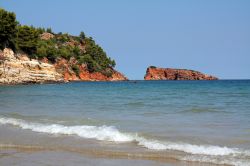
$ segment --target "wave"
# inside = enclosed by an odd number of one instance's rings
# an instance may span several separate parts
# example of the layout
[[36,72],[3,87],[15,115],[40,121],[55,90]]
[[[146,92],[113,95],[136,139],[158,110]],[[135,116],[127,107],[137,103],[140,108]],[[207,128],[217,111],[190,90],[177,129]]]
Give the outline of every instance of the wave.
[[23,129],[28,129],[36,132],[52,134],[76,135],[77,135],[84,138],[90,138],[99,140],[103,140],[117,142],[128,142],[133,141],[133,138],[129,135],[119,132],[115,127],[109,126],[99,126],[101,127],[95,126],[89,126],[85,125],[81,126],[66,126],[58,124],[45,124],[29,122],[24,121],[24,120],[12,118],[0,118],[0,124],[8,124],[16,126],[18,126]]
[[[179,143],[163,141],[156,140],[150,139],[145,138],[135,133],[128,133],[122,132],[113,126],[89,126],[85,125],[77,126],[67,126],[59,124],[46,124],[30,122],[25,121],[21,119],[10,118],[0,117],[0,124],[5,125],[12,125],[17,126],[23,129],[27,129],[36,132],[60,135],[76,135],[83,138],[94,139],[102,141],[109,141],[119,143],[134,142],[138,145],[153,150],[162,151],[167,150],[178,151],[186,153],[189,155],[202,155],[214,157],[230,157],[230,158],[234,157],[238,158],[244,157],[250,159],[250,152],[248,151],[236,148],[232,148],[210,145],[196,145],[185,143]],[[194,158],[191,159],[195,160]]]

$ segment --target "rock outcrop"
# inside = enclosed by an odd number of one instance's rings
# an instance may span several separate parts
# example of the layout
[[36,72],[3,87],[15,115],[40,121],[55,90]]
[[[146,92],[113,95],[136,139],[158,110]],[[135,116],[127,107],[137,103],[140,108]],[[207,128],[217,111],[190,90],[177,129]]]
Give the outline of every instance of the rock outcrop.
[[24,54],[15,55],[13,51],[10,49],[5,48],[0,54],[0,84],[14,84],[35,83],[56,82],[64,81],[62,79],[62,75],[58,73],[53,65],[47,63],[43,63],[36,60],[31,60]]
[[[128,80],[124,75],[114,69],[110,68],[110,70],[112,74],[109,76],[107,76],[103,74],[100,72],[89,72],[86,65],[82,64],[83,65],[78,65],[76,60],[73,58],[72,58],[68,61],[62,58],[55,63],[55,67],[57,71],[63,75],[63,79],[66,81],[123,81]],[[77,72],[73,71],[71,67],[69,66],[75,66],[79,69],[78,70]]]
[[144,78],[146,80],[216,80],[219,78],[210,75],[204,74],[200,72],[192,70],[182,69],[164,68],[159,68],[151,66],[152,67],[147,68],[146,74]]
[[52,33],[45,32],[41,34],[40,37],[42,40],[48,40],[55,37],[54,36]]
[[57,82],[80,81],[123,81],[128,79],[122,74],[113,69],[109,69],[113,72],[109,77],[99,72],[94,72],[92,73],[87,70],[86,66],[82,65],[77,65],[78,71],[73,71],[71,65],[75,63],[74,59],[68,61],[64,59],[60,59],[54,64],[50,64],[46,58],[40,61],[34,59],[30,60],[27,55],[23,54],[15,54],[11,49],[5,48],[2,52],[0,49],[0,84],[14,84],[37,83]]

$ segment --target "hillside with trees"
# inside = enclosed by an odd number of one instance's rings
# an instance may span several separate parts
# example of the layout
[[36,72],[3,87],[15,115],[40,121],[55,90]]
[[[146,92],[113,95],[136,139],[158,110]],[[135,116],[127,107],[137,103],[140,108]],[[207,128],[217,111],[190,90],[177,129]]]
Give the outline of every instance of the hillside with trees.
[[116,65],[115,61],[108,57],[102,48],[97,44],[95,42],[92,37],[87,37],[84,32],[80,32],[79,36],[73,36],[66,33],[57,33],[53,32],[51,28],[37,28],[32,26],[22,25],[17,21],[15,13],[6,11],[0,8],[0,49],[2,50],[5,48],[10,48],[16,53],[23,53],[27,54],[30,59],[42,60],[46,59],[48,63],[55,64],[59,60],[64,59],[68,61],[74,61],[74,63],[70,63],[69,66],[76,74],[79,74],[79,65],[84,64],[87,68],[89,72],[99,72],[103,74],[108,77],[112,75],[113,69]]

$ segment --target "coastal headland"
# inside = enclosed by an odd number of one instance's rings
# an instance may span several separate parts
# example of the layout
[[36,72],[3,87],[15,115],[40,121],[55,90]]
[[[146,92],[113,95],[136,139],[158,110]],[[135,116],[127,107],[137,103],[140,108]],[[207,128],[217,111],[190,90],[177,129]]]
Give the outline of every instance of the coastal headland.
[[86,36],[84,32],[80,32],[79,36],[74,36],[67,33],[57,32],[59,33],[53,32],[51,28],[44,28],[18,24],[15,13],[6,11],[6,10],[0,8],[0,84],[12,84],[35,83],[60,82],[77,81],[123,81],[128,79],[123,74],[115,70],[116,62],[108,56],[101,46],[96,43],[92,37]]
[[[110,67],[112,73],[109,77],[101,72],[90,72],[87,68],[86,64],[76,64],[78,63],[75,59],[67,60],[63,58],[57,60],[54,64],[49,62],[46,58],[42,59],[44,60],[30,59],[27,54],[15,53],[10,48],[6,48],[2,51],[0,51],[0,84],[16,84],[39,83],[60,83],[71,81],[123,81],[128,79],[121,73]],[[77,66],[78,70],[77,72],[72,69],[72,66]]]

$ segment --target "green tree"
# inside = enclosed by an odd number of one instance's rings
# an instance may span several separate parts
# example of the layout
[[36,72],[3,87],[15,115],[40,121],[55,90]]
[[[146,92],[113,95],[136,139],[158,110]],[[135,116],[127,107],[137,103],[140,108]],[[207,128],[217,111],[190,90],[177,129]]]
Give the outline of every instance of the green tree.
[[47,28],[46,31],[48,33],[53,33],[51,28]]
[[39,40],[37,44],[36,55],[36,57],[39,59],[43,59],[41,58],[47,57],[47,51],[49,48],[48,49],[49,46],[47,41],[43,40]]
[[34,54],[36,52],[38,39],[38,31],[36,29],[29,26],[23,25],[25,26],[18,26],[17,28],[18,32],[17,33],[16,44],[18,49],[23,51],[30,55]]
[[65,33],[60,35],[58,34],[59,35],[57,39],[59,41],[57,42],[64,43],[70,41],[70,39],[69,34]]
[[81,56],[80,56],[78,60],[79,64],[86,64],[89,71],[92,72],[99,71],[99,68],[97,62],[93,60],[94,59],[90,56],[92,55],[86,54]]
[[82,31],[81,31],[79,36],[80,38],[80,39],[84,40],[86,37],[84,32]]
[[40,28],[37,28],[38,33],[41,34],[45,32],[45,28],[38,27]]
[[72,51],[73,51],[73,53],[75,57],[79,57],[81,53],[81,51],[79,47],[77,46],[75,46]]
[[58,49],[58,55],[64,58],[69,60],[71,56],[72,52],[70,48],[68,47],[62,47]]
[[58,56],[57,51],[58,50],[54,47],[49,47],[47,50],[47,57],[50,62],[55,63]]
[[79,65],[74,65],[73,64],[72,69],[76,74],[78,77],[80,73],[80,70],[78,66]]
[[15,49],[14,38],[15,40],[16,32],[17,32],[16,27],[18,23],[16,20],[16,15],[14,13],[5,11],[5,10],[0,8],[0,49],[2,49],[6,47],[11,47],[9,48]]

